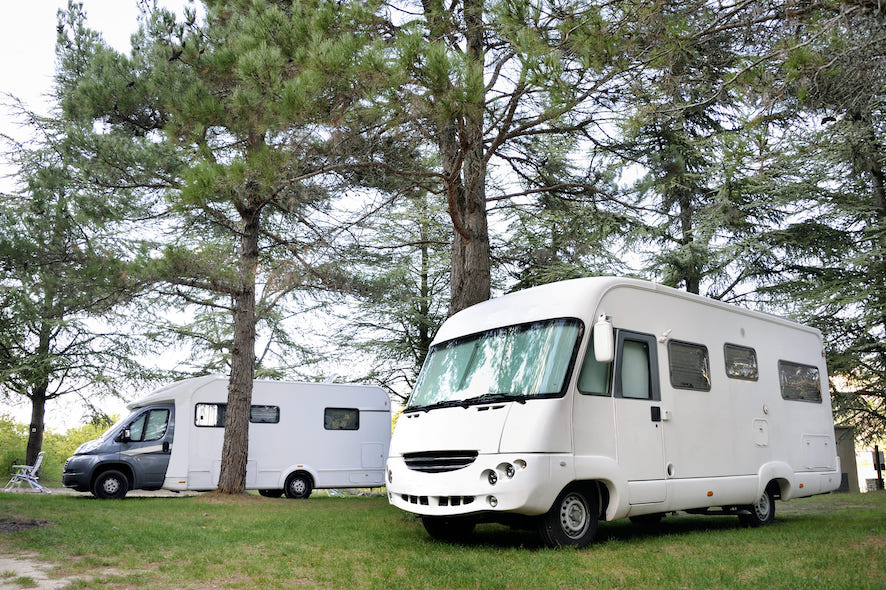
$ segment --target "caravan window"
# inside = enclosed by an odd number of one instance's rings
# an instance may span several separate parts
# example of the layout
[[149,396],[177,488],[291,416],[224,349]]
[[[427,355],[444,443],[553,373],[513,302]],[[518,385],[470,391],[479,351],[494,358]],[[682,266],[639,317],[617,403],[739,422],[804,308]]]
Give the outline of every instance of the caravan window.
[[817,367],[780,360],[778,365],[779,369],[779,375],[782,397],[787,400],[795,400],[821,403],[822,399],[819,371]]
[[755,349],[726,343],[724,346],[724,351],[726,371],[728,378],[756,381],[758,380],[758,370]]
[[348,408],[326,408],[324,414],[324,428],[327,430],[359,430],[359,410]]
[[[197,403],[195,406],[195,425],[199,427],[224,427],[227,403]],[[280,410],[278,406],[264,405],[251,405],[249,423],[279,423],[280,419]]]
[[252,405],[250,411],[250,423],[279,423],[280,419],[280,408],[276,406],[266,405]]
[[701,345],[671,340],[668,344],[668,350],[670,377],[671,384],[674,388],[710,391],[711,387],[710,374],[710,365],[707,348]]
[[660,396],[657,364],[656,343],[655,336],[621,330],[618,333],[617,358],[618,367],[615,378],[615,396],[623,398],[645,400],[659,400]]

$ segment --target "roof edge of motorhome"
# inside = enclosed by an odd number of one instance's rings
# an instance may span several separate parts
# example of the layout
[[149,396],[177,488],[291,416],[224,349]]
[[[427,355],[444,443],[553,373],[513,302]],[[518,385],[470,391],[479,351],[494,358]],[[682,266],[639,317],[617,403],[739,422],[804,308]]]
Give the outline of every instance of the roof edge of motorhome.
[[610,290],[620,287],[627,287],[656,292],[760,319],[807,330],[821,337],[820,330],[777,315],[746,308],[714,299],[683,291],[657,283],[638,279],[605,276],[572,279],[550,283],[517,291],[474,305],[455,314],[446,321],[435,336],[433,344],[500,327],[560,317],[580,317],[588,315],[587,300],[599,301]]

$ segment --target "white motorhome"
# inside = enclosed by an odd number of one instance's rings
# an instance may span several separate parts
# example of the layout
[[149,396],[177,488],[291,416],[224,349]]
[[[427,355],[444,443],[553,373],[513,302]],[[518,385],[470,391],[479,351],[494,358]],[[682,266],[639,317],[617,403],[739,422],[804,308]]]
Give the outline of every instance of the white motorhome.
[[[390,401],[386,392],[377,386],[273,381],[255,381],[250,416],[246,489],[257,489],[263,496],[305,498],[316,488],[383,487],[384,467],[390,440]],[[130,489],[211,490],[217,488],[220,471],[228,382],[224,377],[208,376],[178,381],[128,405],[132,413],[95,440],[85,443],[65,462],[63,484],[79,491],[90,491],[99,498],[122,498]]]
[[841,482],[821,334],[813,328],[644,281],[604,277],[570,280],[515,292],[468,308],[448,319],[438,332],[412,394],[393,434],[387,468],[389,503],[421,516],[426,529],[434,538],[453,539],[470,533],[479,521],[536,526],[547,546],[583,546],[593,541],[599,519],[656,520],[666,513],[679,510],[733,514],[754,527],[773,521],[776,497],[783,500],[833,491]]

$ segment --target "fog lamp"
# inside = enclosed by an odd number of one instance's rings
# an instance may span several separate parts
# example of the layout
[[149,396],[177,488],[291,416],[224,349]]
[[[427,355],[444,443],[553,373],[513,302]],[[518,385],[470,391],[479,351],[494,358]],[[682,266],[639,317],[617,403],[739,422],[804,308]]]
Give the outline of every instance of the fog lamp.
[[495,471],[489,471],[488,474],[487,478],[490,485],[496,485],[497,481],[498,481],[498,477]]
[[497,498],[494,496],[489,496],[488,495],[487,500],[490,506],[494,508],[497,506],[498,502]]

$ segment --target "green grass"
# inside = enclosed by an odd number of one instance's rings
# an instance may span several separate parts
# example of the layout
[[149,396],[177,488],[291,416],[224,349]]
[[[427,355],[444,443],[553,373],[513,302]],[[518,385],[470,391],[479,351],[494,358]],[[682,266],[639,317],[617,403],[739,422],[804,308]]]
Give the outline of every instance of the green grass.
[[223,499],[211,494],[187,498],[128,498],[122,501],[99,501],[87,496],[0,494],[0,520],[41,522],[43,526],[0,533],[0,553],[32,552],[57,565],[55,575],[76,576],[68,588],[327,588],[478,588],[483,589],[554,588],[724,588],[881,589],[886,587],[886,493],[825,496],[778,504],[775,524],[758,529],[741,528],[736,517],[669,516],[655,528],[640,528],[626,521],[601,524],[597,543],[588,549],[555,551],[542,548],[533,534],[493,525],[479,526],[470,543],[459,545],[431,541],[418,519],[389,506],[383,497],[319,497],[301,501],[250,496]]

